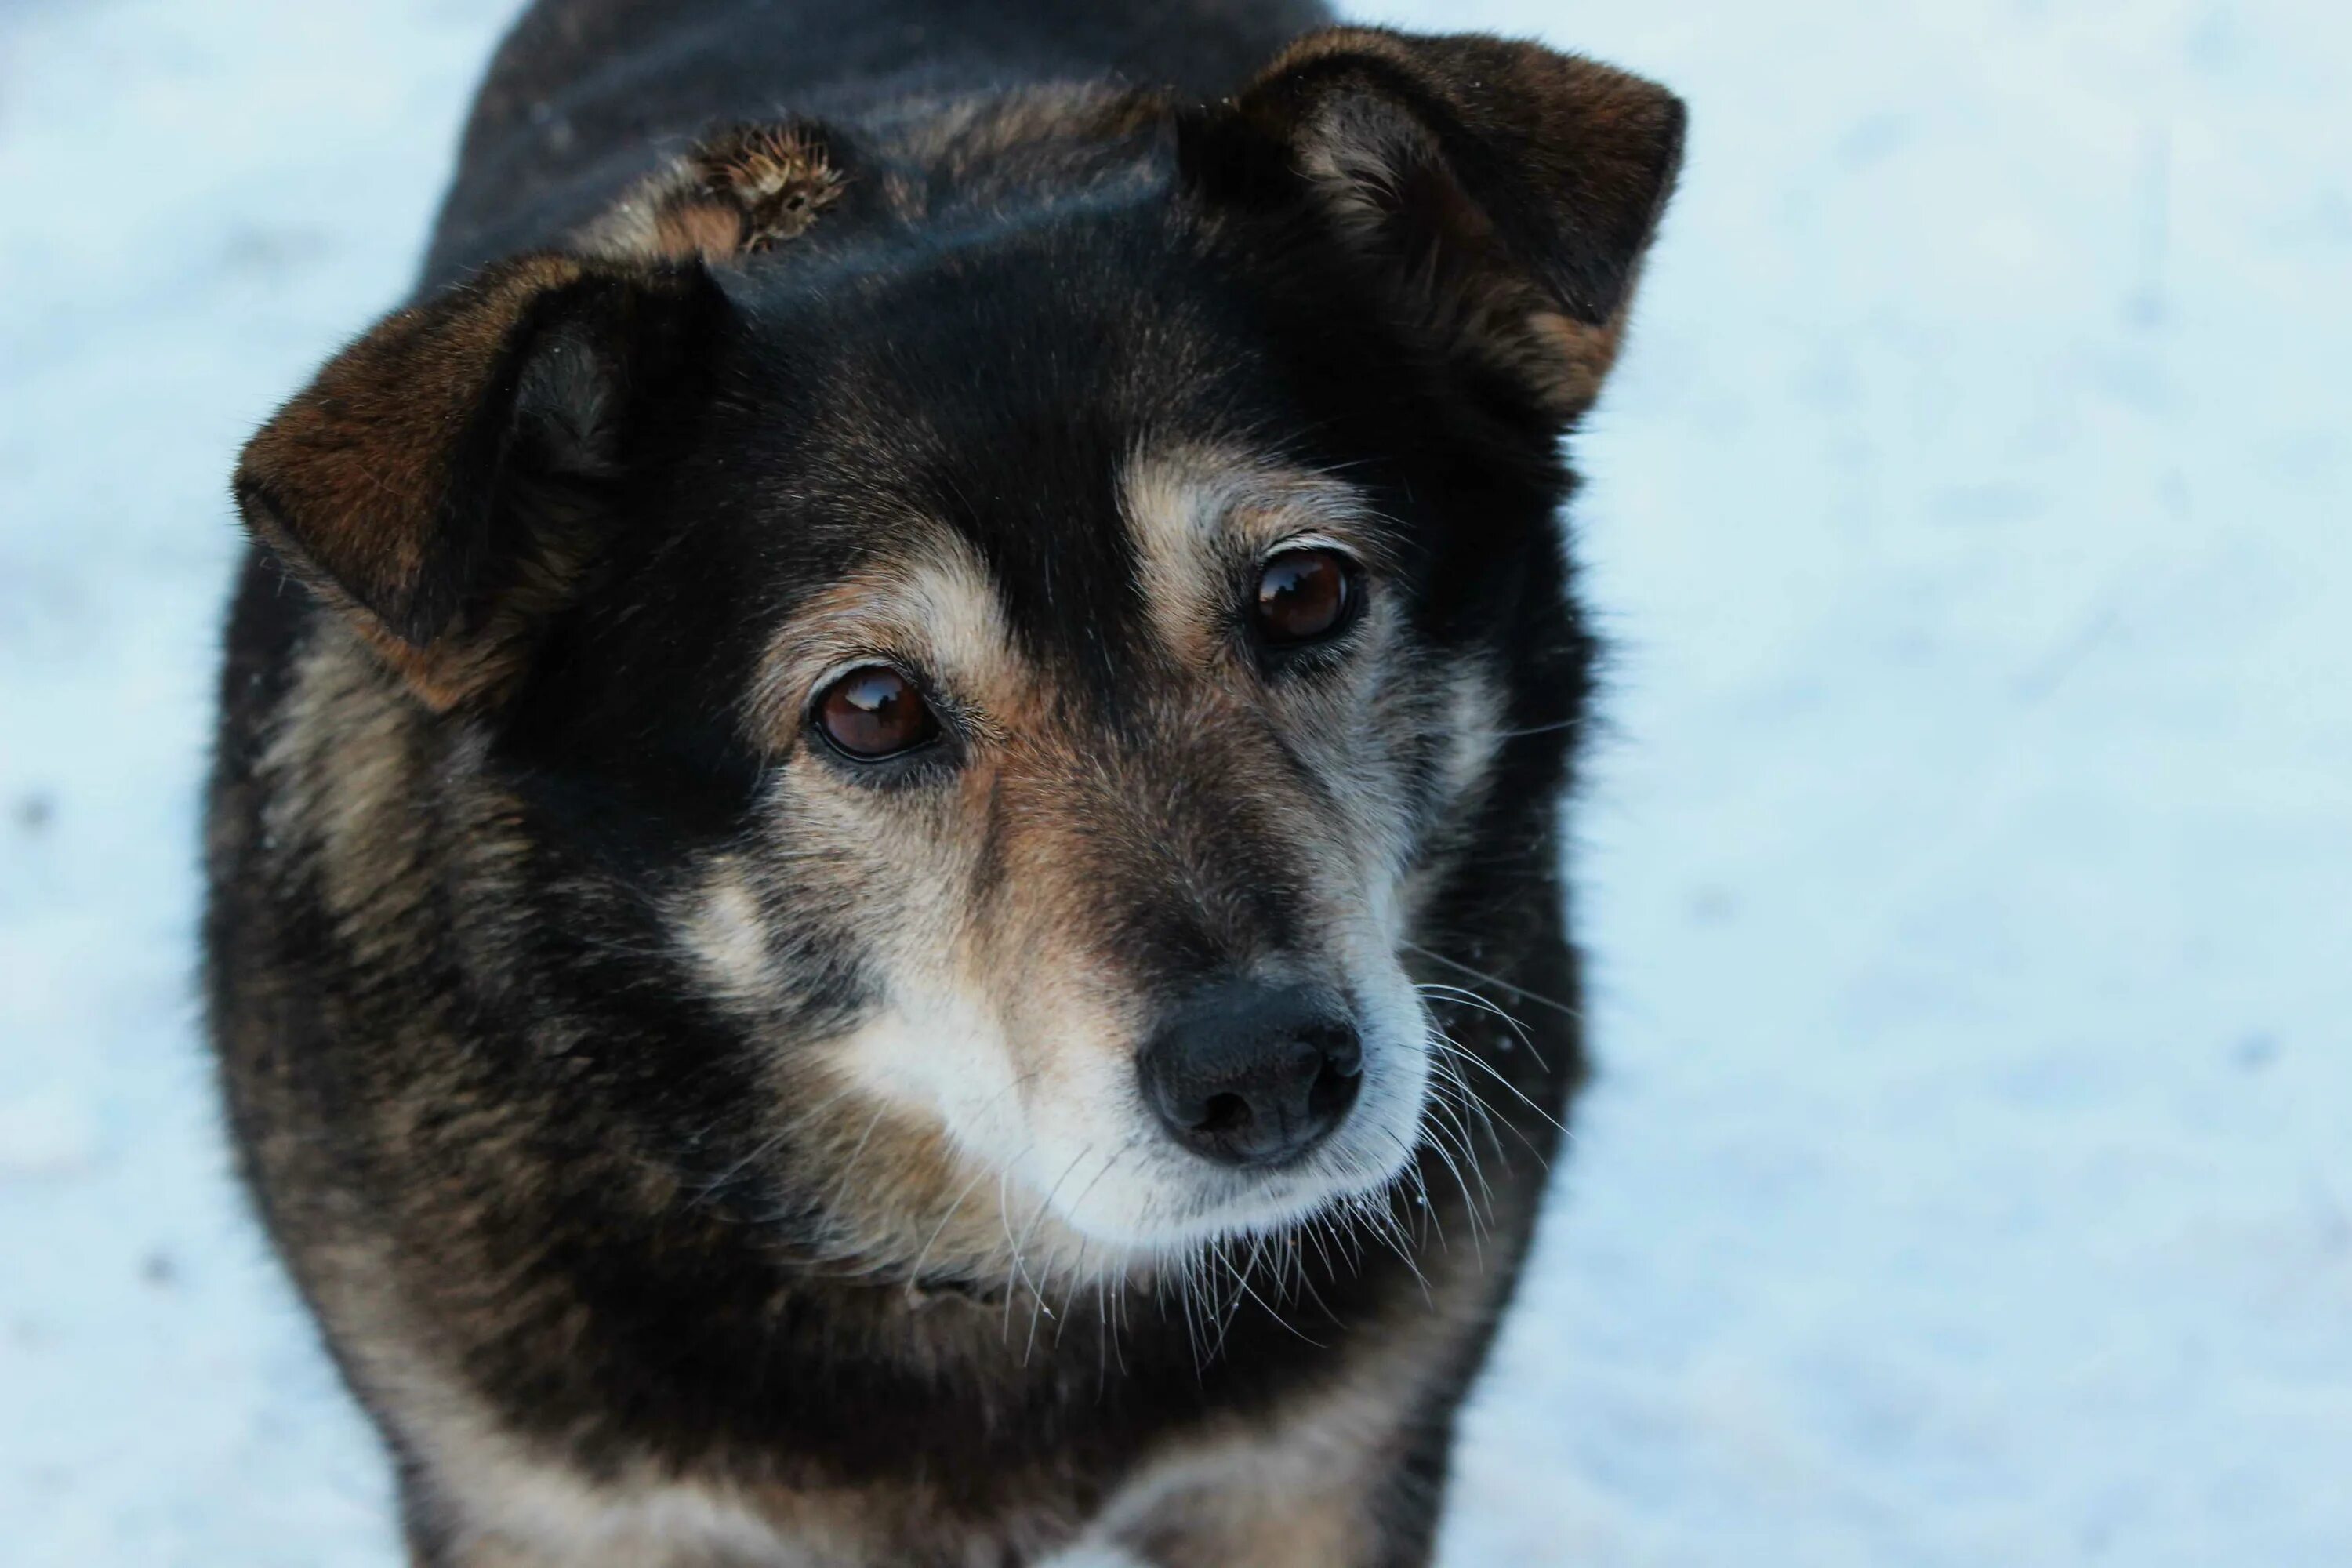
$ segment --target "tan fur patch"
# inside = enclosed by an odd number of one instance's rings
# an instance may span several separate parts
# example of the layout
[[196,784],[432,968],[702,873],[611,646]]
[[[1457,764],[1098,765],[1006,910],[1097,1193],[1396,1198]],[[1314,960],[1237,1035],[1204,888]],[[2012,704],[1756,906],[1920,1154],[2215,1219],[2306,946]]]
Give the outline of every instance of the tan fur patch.
[[318,851],[323,894],[343,933],[361,955],[374,962],[405,958],[406,916],[425,896],[426,874],[414,834],[404,829],[424,788],[420,713],[341,622],[322,618],[295,669],[292,689],[260,765],[275,781],[267,809],[270,832],[284,844],[312,843]]
[[580,234],[577,243],[592,254],[645,260],[729,263],[801,236],[839,198],[847,181],[819,141],[802,126],[744,125],[700,145],[664,172],[644,182]]
[[482,1401],[424,1352],[379,1263],[349,1271],[335,1290],[337,1317],[347,1326],[365,1325],[355,1376],[371,1391],[420,1468],[414,1483],[425,1511],[449,1538],[453,1562],[464,1568],[674,1568],[746,1564],[787,1566],[856,1559],[857,1508],[828,1507],[822,1494],[754,1493],[715,1478],[666,1475],[646,1461],[625,1462],[615,1473],[592,1479],[503,1427]]

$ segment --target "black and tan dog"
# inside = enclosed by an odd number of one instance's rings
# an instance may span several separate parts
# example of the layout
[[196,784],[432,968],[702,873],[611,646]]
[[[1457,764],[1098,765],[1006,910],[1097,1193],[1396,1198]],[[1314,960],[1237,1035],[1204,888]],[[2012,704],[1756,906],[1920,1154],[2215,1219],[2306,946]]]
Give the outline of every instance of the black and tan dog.
[[418,297],[338,355],[249,445],[235,488],[256,541],[232,619],[209,846],[211,1017],[244,1164],[275,1237],[395,1459],[419,1564],[1403,1564],[1428,1557],[1456,1407],[1508,1296],[1580,1060],[1555,821],[1589,670],[1560,548],[1561,437],[1596,395],[1680,152],[1680,105],[1647,82],[1522,43],[1330,28],[1303,2],[545,0],[515,28],[482,90]]

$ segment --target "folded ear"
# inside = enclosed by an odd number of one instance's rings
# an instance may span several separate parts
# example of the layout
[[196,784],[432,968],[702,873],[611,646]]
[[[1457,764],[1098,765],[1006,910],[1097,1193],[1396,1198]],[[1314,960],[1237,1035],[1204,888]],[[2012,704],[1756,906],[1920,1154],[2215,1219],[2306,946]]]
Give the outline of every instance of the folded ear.
[[503,261],[425,302],[394,313],[329,363],[246,447],[235,480],[235,494],[248,531],[330,605],[344,614],[426,700],[438,709],[493,693],[515,670],[537,625],[567,598],[586,562],[615,527],[618,487],[647,448],[659,416],[673,413],[725,310],[723,297],[700,267],[635,267],[541,253]]
[[1378,29],[1338,27],[1308,35],[1291,46],[1237,96],[1186,128],[1187,172],[1205,189],[1259,205],[1304,197],[1347,247],[1370,264],[1409,321],[1510,378],[1562,424],[1588,407],[1613,358],[1637,274],[1680,164],[1685,116],[1680,100],[1654,84],[1588,60],[1484,36],[1416,37]]

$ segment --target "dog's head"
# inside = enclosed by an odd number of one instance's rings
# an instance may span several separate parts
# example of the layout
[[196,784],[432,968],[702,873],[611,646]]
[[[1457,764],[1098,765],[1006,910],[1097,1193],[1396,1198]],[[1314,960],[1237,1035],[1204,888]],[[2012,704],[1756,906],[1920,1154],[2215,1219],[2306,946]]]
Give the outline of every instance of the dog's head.
[[811,124],[733,132],[630,196],[568,249],[510,259],[390,319],[330,364],[251,444],[237,494],[254,532],[368,642],[434,721],[480,737],[467,764],[508,778],[567,865],[630,884],[651,938],[626,954],[728,1021],[748,1102],[733,1169],[771,1170],[840,1247],[907,1268],[971,1266],[1013,1219],[1045,1246],[1121,1264],[1299,1220],[1389,1184],[1418,1146],[1433,1061],[1428,1017],[1405,969],[1421,900],[1463,842],[1507,749],[1524,743],[1548,784],[1583,678],[1553,517],[1566,483],[1555,447],[1601,384],[1680,150],[1680,105],[1654,86],[1531,46],[1339,29],[1298,43],[1230,101],[1199,108],[1138,94],[1041,94],[862,131]]

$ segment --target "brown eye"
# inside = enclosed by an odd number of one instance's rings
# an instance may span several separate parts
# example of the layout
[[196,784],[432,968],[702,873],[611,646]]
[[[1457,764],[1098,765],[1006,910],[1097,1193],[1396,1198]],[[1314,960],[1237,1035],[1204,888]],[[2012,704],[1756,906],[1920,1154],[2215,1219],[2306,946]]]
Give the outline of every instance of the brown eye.
[[1276,553],[1265,564],[1257,586],[1255,618],[1257,630],[1270,643],[1279,646],[1297,645],[1329,636],[1346,621],[1354,590],[1346,559],[1334,550],[1302,547]]
[[872,665],[853,669],[834,681],[818,698],[815,719],[827,740],[842,752],[859,760],[877,760],[910,750],[931,739],[938,732],[937,721],[921,694],[908,678],[888,666]]

